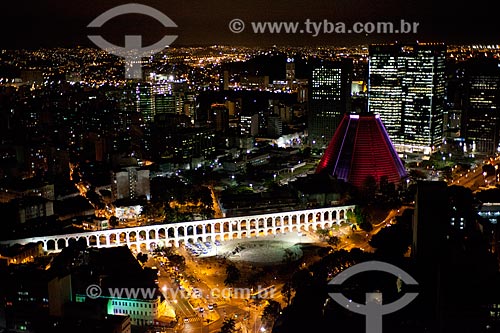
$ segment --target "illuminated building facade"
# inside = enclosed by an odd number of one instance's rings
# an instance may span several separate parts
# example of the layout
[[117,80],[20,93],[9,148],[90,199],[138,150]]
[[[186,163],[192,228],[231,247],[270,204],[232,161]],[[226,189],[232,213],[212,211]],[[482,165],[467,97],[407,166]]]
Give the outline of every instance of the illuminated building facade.
[[308,131],[309,141],[314,147],[322,147],[326,146],[333,135],[345,112],[350,112],[351,81],[352,77],[353,65],[351,59],[344,59],[337,62],[322,62],[314,65],[311,74],[309,92],[310,96],[309,101]]
[[285,77],[288,88],[290,88],[292,87],[295,80],[295,72],[296,74],[294,59],[292,58],[288,58],[286,64],[286,70]]
[[160,114],[175,114],[177,109],[176,104],[176,98],[174,95],[166,93],[161,93],[163,94],[156,94],[154,97],[155,111],[155,115]]
[[277,138],[281,136],[283,132],[283,125],[282,120],[280,116],[269,116],[267,119],[267,135],[272,138]]
[[140,112],[144,120],[144,122],[149,123],[154,120],[154,110],[153,89],[150,83],[139,83],[136,88],[136,101],[137,111]]
[[385,179],[390,183],[398,185],[407,177],[407,173],[387,133],[379,115],[367,113],[359,114],[345,114],[329,145],[316,169],[316,173],[327,173],[339,179],[346,181],[359,188],[363,187],[368,178],[372,177],[378,183]]
[[381,116],[388,133],[393,142],[398,142],[402,134],[401,122],[402,114],[402,90],[401,79],[404,74],[404,67],[399,56],[401,47],[398,45],[371,45],[369,51],[370,55],[369,70],[369,102],[368,106],[370,112],[377,113]]
[[215,129],[211,128],[203,128],[186,128],[166,134],[163,140],[161,150],[163,152],[163,156],[172,158],[177,163],[191,163],[193,159],[200,158],[204,160],[210,160],[214,157],[215,151]]
[[30,244],[23,245],[17,244],[14,246],[0,250],[0,263],[7,265],[24,264],[29,262],[33,262],[35,257],[40,257],[44,255],[42,244],[38,243],[28,243]]
[[129,315],[132,325],[140,326],[157,325],[162,324],[158,320],[161,315],[167,310],[167,302],[159,297],[151,299],[143,299],[125,298],[113,297],[108,299],[107,310],[107,314],[122,315]]
[[499,141],[499,127],[500,117],[498,110],[500,87],[500,72],[498,60],[492,59],[485,59],[477,60],[476,59],[468,62],[465,68],[465,101],[463,102],[465,111],[462,119],[466,142],[470,145],[472,152],[478,152],[490,154],[498,151]]
[[152,123],[156,114],[173,113],[181,114],[183,105],[181,95],[173,93],[172,82],[158,81],[156,82],[147,82],[139,83],[136,88],[136,105],[137,111],[141,113],[145,123]]
[[150,195],[150,171],[146,169],[141,169],[137,167],[128,167],[112,173],[112,191],[114,199],[136,199],[144,195],[149,201]]
[[[74,299],[76,303],[91,303],[92,299],[86,290],[86,286],[93,282],[101,287],[101,292],[98,296],[101,305],[105,304],[105,308],[97,308],[108,315],[126,316],[130,317],[130,323],[134,326],[160,326],[176,317],[174,310],[158,288],[156,282],[158,278],[156,272],[147,270],[142,267],[127,247],[120,246],[112,249],[94,249],[87,251],[88,258],[85,266],[74,265],[70,278],[69,288],[65,288],[69,294],[74,292]],[[94,274],[98,276],[98,280],[94,281]],[[85,270],[99,273],[89,273]],[[85,286],[80,288],[77,286]]]
[[241,115],[240,118],[240,130],[241,136],[245,137],[248,136],[254,136],[258,135],[259,129],[259,116],[258,114],[254,114],[252,115],[249,114],[245,115]]
[[442,144],[443,138],[444,95],[445,91],[445,59],[446,47],[442,44],[426,44],[404,45],[393,44],[395,45],[374,45],[370,46],[368,111],[379,114],[396,149],[400,152],[421,152],[429,154]]

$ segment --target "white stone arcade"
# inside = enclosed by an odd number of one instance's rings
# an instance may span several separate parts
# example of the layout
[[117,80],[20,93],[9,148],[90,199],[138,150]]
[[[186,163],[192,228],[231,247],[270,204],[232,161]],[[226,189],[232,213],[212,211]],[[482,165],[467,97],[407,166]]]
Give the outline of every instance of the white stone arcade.
[[355,206],[351,205],[307,210],[292,211],[258,215],[205,220],[177,223],[164,224],[86,232],[60,235],[56,235],[5,241],[0,241],[0,244],[7,245],[35,243],[41,242],[45,251],[50,252],[58,252],[73,242],[84,241],[87,246],[104,247],[120,246],[127,245],[130,249],[141,250],[153,249],[157,246],[178,246],[183,243],[200,241],[204,242],[217,240],[221,241],[280,234],[289,232],[314,231],[320,228],[327,228],[345,223],[348,211],[353,211]]

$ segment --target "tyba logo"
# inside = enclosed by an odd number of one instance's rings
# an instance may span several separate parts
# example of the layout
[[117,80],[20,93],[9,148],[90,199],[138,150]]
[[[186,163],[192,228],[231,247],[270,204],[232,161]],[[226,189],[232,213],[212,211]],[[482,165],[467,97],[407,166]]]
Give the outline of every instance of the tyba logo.
[[[142,79],[141,58],[148,57],[161,51],[173,43],[178,36],[174,35],[166,35],[159,41],[149,46],[142,47],[142,36],[138,35],[125,35],[125,43],[124,47],[120,47],[109,42],[99,35],[89,35],[88,38],[99,47],[111,54],[121,57],[125,59],[125,77],[129,79]],[[87,27],[102,27],[108,21],[118,16],[128,14],[141,14],[149,16],[156,19],[165,27],[177,27],[177,25],[167,16],[155,8],[140,4],[131,3],[115,7],[103,13],[91,22]]]
[[[378,293],[366,293],[366,304],[360,304],[353,302],[340,293],[330,293],[328,295],[340,305],[353,312],[366,316],[366,333],[382,333],[382,316],[400,310],[411,302],[417,297],[418,293],[406,293],[400,299],[388,304],[382,304],[382,294]],[[334,285],[341,285],[349,278],[359,273],[371,271],[379,271],[386,272],[398,277],[401,281],[409,285],[419,285],[408,273],[393,265],[384,262],[376,261],[368,261],[353,266],[341,272],[328,283]]]

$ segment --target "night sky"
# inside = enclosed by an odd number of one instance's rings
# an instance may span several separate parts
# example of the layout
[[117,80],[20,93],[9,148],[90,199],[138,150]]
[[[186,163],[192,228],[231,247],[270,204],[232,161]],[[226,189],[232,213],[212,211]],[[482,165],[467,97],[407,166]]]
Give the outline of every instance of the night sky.
[[[144,35],[144,45],[158,41],[164,34],[179,35],[173,46],[210,45],[214,44],[259,46],[280,45],[300,46],[307,45],[331,45],[336,46],[366,44],[377,42],[408,41],[436,41],[450,43],[499,43],[500,27],[496,21],[496,13],[492,6],[493,1],[477,0],[470,2],[457,2],[430,0],[333,0],[300,1],[296,0],[280,0],[276,1],[254,0],[250,1],[228,0],[209,1],[181,0],[176,1],[162,0],[133,1],[157,8],[173,20],[179,28],[165,28],[153,18],[131,14],[115,18],[99,29],[91,29],[86,26],[103,12],[115,6],[129,3],[121,0],[29,0],[22,1],[2,0],[0,48],[20,48],[93,46],[86,36],[90,34],[99,34],[115,44],[123,44],[123,35],[128,34]],[[331,34],[314,37],[307,35],[269,34],[257,35],[250,32],[249,21],[303,21],[308,18],[317,21],[325,19],[335,22],[341,21],[350,24],[357,21],[416,21],[420,23],[418,34],[398,35]],[[227,27],[232,18],[240,18],[247,22],[245,33],[232,34]]]

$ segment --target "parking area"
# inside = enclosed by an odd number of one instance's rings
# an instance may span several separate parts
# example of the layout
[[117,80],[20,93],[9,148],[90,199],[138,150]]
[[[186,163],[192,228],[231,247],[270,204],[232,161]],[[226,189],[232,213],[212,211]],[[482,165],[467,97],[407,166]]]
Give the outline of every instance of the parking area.
[[195,257],[202,256],[210,256],[217,255],[217,247],[221,246],[221,241],[220,243],[217,239],[213,242],[202,242],[200,241],[192,243],[189,242],[185,244],[186,251]]

